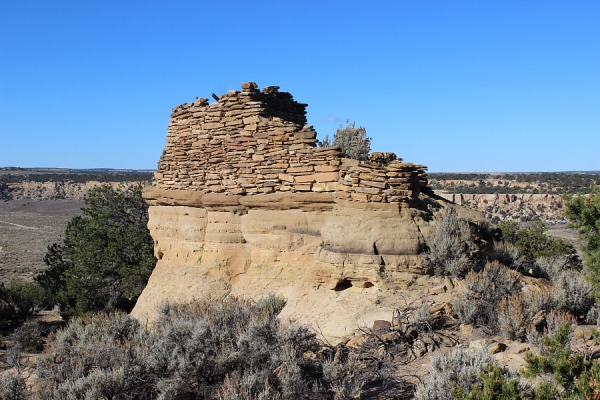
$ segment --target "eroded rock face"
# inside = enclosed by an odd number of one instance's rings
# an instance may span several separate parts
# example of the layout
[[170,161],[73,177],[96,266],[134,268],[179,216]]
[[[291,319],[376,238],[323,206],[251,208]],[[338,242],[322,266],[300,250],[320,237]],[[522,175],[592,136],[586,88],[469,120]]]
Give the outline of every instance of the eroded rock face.
[[[419,293],[427,279],[422,268],[422,253],[435,227],[435,221],[444,208],[454,206],[434,196],[427,188],[424,167],[405,163],[390,153],[378,153],[365,162],[346,159],[337,148],[316,149],[314,130],[304,126],[304,107],[271,87],[257,93],[254,85],[246,85],[243,93],[233,91],[221,97],[218,104],[208,105],[204,99],[175,109],[170,126],[168,144],[159,164],[156,185],[145,190],[144,195],[149,203],[149,226],[159,261],[133,312],[134,316],[143,321],[152,321],[163,301],[184,301],[207,295],[217,296],[234,295],[258,298],[274,292],[289,300],[281,317],[312,325],[330,339],[338,339],[360,326],[370,326],[375,319],[391,319],[393,308]],[[286,115],[285,106],[293,110]]]
[[159,261],[133,312],[134,316],[143,321],[152,321],[161,303],[165,301],[185,301],[206,295],[223,296],[230,294],[258,298],[275,292],[289,299],[282,316],[318,327],[330,339],[340,338],[360,326],[368,325],[377,319],[391,319],[393,308],[419,293],[427,277],[422,269],[422,252],[435,226],[433,222],[442,209],[453,205],[423,198],[423,203],[429,202],[431,207],[423,209],[395,204],[382,204],[341,202],[329,194],[310,198],[305,194],[267,194],[254,197],[244,206],[245,197],[222,195],[189,196],[190,192],[168,191],[150,187],[144,193],[149,202],[150,230],[155,242],[155,252]]

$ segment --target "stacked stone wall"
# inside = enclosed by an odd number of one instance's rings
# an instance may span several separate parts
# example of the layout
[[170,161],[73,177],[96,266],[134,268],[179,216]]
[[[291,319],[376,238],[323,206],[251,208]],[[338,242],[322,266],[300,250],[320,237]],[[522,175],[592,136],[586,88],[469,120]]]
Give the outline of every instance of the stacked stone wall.
[[427,188],[426,167],[403,162],[392,153],[372,153],[367,161],[346,159],[338,147],[317,147],[316,133],[312,126],[306,124],[306,104],[296,102],[289,93],[279,91],[275,85],[259,91],[255,83],[243,83],[241,92],[233,90],[219,97],[217,102],[211,104],[204,98],[178,106],[173,111],[168,129],[167,142],[155,175],[157,186],[162,189],[191,190],[207,193],[219,193],[237,195],[251,195],[278,192],[330,192],[337,198],[351,201],[392,203],[410,201]]

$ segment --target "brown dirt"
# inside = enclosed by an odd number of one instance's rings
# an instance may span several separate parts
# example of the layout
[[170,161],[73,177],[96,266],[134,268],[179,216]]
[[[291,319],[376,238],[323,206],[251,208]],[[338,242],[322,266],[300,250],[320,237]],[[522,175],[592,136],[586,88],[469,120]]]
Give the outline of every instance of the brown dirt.
[[75,215],[79,214],[84,203],[80,201],[68,200],[34,200],[23,199],[0,202],[0,283],[7,283],[14,279],[29,281],[39,272],[45,268],[43,258],[46,253],[48,246],[62,239],[68,221]]

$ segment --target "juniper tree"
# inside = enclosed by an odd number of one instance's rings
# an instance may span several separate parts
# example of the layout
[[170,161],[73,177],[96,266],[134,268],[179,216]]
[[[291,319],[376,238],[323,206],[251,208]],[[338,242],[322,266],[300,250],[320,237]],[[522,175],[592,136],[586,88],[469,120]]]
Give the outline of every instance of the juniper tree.
[[62,315],[67,318],[89,312],[114,310],[118,309],[127,310],[131,308],[131,300],[136,298],[142,291],[156,262],[153,253],[153,241],[146,226],[148,221],[148,207],[141,195],[141,185],[136,185],[114,189],[107,184],[90,190],[86,196],[82,215],[73,217],[68,223],[63,241],[50,246],[44,260],[49,268],[35,279],[50,296],[50,301],[60,305]]

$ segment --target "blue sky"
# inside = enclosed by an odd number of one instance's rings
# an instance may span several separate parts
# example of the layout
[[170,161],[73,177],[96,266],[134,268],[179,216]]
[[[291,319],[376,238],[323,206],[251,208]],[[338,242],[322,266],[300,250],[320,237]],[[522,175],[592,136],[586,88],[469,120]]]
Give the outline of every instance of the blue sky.
[[349,119],[366,128],[376,151],[391,151],[411,162],[427,165],[430,171],[535,171],[600,170],[600,1],[590,1],[349,1],[144,1],[26,1],[0,0],[0,166],[154,169],[165,142],[169,113],[178,104],[240,88],[241,82],[256,81],[259,86],[277,85],[308,105],[308,119],[322,138]]

